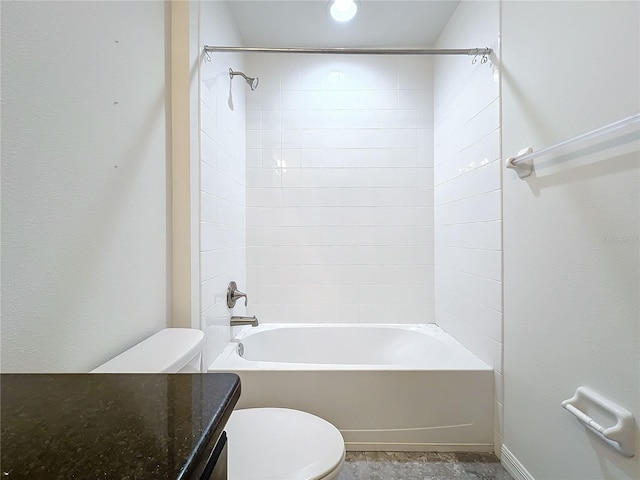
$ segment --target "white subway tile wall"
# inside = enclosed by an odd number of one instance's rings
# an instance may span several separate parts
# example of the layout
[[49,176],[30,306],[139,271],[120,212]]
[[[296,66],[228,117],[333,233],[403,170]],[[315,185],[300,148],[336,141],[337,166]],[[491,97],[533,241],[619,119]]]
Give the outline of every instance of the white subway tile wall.
[[[498,455],[502,444],[502,235],[500,94],[497,69],[491,61],[484,64],[477,57],[475,65],[469,57],[441,57],[436,60],[434,74],[434,125],[435,153],[434,158],[435,266],[436,322],[495,370],[496,390],[494,444]],[[498,59],[499,2],[462,2],[439,39],[438,47],[489,46],[494,49],[491,60]]]
[[[247,74],[261,78],[257,91],[247,92],[246,132],[247,276],[250,312],[264,322],[360,322],[365,323],[434,322],[433,111],[432,60],[425,57],[247,55]],[[488,243],[493,240],[490,232],[486,233]]]
[[[230,281],[235,280],[242,291],[246,288],[246,216],[245,191],[246,175],[245,98],[247,86],[243,79],[237,77],[230,83],[228,69],[244,70],[243,56],[239,54],[211,55],[211,61],[202,62],[200,70],[200,289],[200,307],[201,327],[205,333],[206,343],[203,354],[203,363],[206,367],[223,350],[230,338],[229,318],[231,314],[226,304],[226,290]],[[218,2],[202,2],[201,7],[201,43],[240,44],[240,38],[232,28],[233,23],[226,6]],[[245,307],[238,304],[233,313],[243,315]]]

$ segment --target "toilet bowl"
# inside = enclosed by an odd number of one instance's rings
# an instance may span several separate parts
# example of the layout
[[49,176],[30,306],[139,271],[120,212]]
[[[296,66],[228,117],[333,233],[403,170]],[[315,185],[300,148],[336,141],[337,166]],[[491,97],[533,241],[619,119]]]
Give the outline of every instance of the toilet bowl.
[[[225,429],[228,436],[228,480],[333,480],[337,478],[344,463],[345,449],[343,438],[337,428],[325,420],[305,412],[282,408],[254,408],[233,411]],[[90,373],[200,373],[201,352],[205,334],[200,330],[181,328],[168,328],[157,333],[96,368]]]
[[345,448],[343,438],[338,429],[328,422],[314,415],[301,411],[282,408],[254,408],[234,411],[225,428],[229,437],[228,480],[333,480],[337,478],[343,466],[345,455]]

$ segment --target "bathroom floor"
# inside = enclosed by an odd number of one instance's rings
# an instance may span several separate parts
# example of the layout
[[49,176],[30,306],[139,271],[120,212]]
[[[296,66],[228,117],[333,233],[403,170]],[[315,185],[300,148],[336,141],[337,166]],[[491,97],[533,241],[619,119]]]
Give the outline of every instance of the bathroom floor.
[[442,480],[455,479],[478,480],[512,480],[511,475],[504,469],[495,455],[486,453],[446,453],[424,452],[347,452],[345,465],[337,480]]

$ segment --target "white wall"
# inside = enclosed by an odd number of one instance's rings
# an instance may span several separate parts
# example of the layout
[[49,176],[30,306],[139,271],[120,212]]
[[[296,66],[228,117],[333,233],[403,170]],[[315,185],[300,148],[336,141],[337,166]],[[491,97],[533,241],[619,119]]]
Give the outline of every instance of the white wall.
[[[628,408],[640,419],[640,321],[639,292],[640,176],[638,142],[612,148],[572,149],[570,154],[559,158],[541,158],[532,177],[522,180],[512,171],[504,172],[504,239],[505,325],[504,338],[505,408],[505,447],[535,479],[637,479],[640,472],[640,442],[636,442],[636,457],[623,458],[593,436],[559,405],[583,384]],[[636,2],[503,2],[503,122],[504,156],[509,156],[530,145],[538,150],[640,111],[640,4]]]
[[165,59],[166,6],[160,2],[2,2],[2,370],[6,372],[53,372],[89,370],[167,325],[168,298],[167,203],[167,177]]
[[425,57],[255,56],[248,57],[247,74],[261,77],[257,91],[247,93],[247,267],[249,310],[263,322],[433,322],[433,303],[432,76],[431,61]]
[[438,57],[435,63],[434,76],[435,163],[434,171],[435,235],[435,292],[436,322],[485,362],[494,368],[496,391],[494,443],[499,454],[502,440],[502,289],[500,109],[499,75],[495,66],[499,53],[499,2],[461,2],[438,41],[438,48],[464,48],[488,46],[494,49],[489,62],[483,65],[478,57],[474,65],[472,57]]
[[[230,339],[229,324],[231,313],[226,304],[226,291],[230,281],[236,281],[240,290],[246,291],[245,198],[245,96],[248,88],[242,77],[237,77],[230,83],[228,69],[244,71],[243,54],[214,53],[210,55],[211,61],[200,62],[200,140],[201,144],[200,165],[200,302],[201,327],[206,333],[206,346],[204,356],[204,366],[208,365],[222,350]],[[242,41],[237,32],[226,5],[221,2],[200,2],[200,45],[242,45]],[[239,302],[232,312],[237,315],[245,314],[243,305]]]

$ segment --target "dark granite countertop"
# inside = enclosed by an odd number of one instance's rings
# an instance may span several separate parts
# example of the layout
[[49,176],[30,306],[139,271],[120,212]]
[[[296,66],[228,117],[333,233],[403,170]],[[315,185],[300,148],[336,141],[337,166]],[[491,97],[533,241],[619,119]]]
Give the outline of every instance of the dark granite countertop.
[[0,477],[7,480],[20,479],[199,479],[210,453],[222,432],[228,418],[240,395],[240,380],[235,374],[204,373],[199,374],[0,374],[1,400]]

